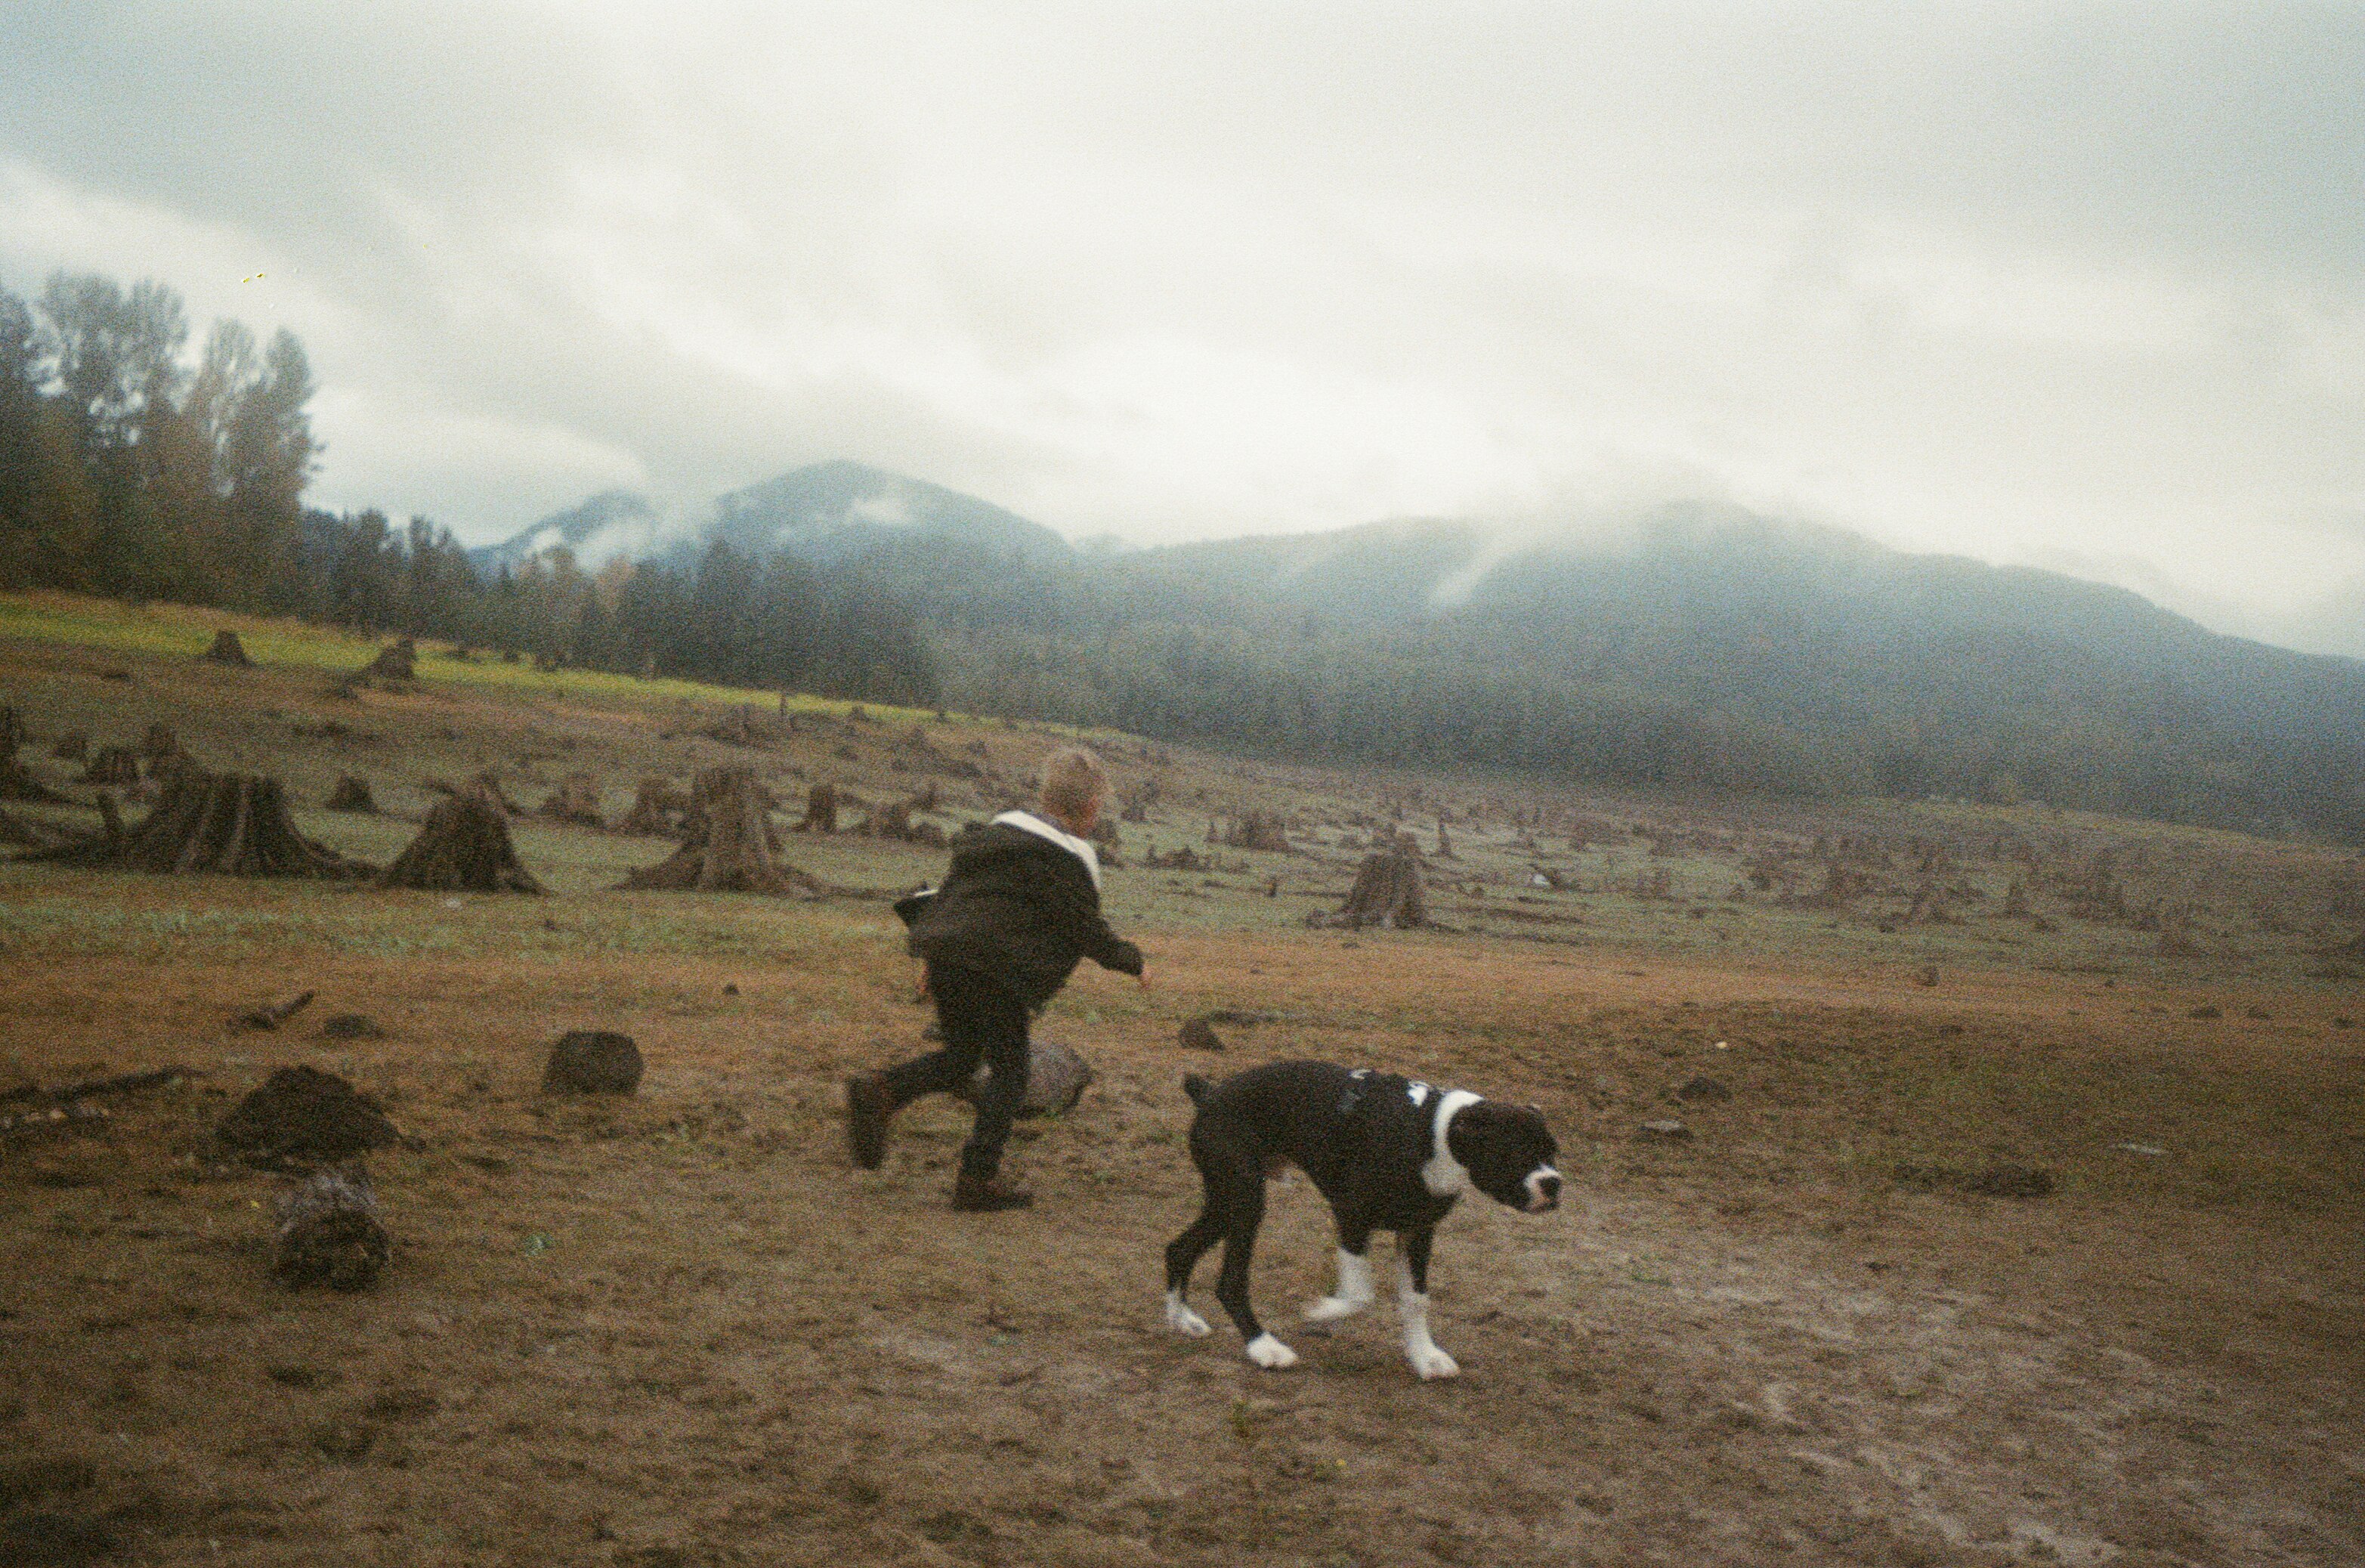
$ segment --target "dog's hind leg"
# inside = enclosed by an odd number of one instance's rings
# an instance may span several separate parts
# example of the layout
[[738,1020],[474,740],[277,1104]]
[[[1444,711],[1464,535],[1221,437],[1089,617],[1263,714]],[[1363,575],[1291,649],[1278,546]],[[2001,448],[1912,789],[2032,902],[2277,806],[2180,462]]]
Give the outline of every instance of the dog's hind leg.
[[1407,1359],[1414,1372],[1424,1380],[1456,1376],[1460,1369],[1454,1359],[1436,1344],[1429,1332],[1427,1279],[1432,1232],[1418,1229],[1400,1236],[1398,1304]]
[[[1248,1357],[1261,1367],[1274,1371],[1294,1364],[1298,1359],[1294,1351],[1261,1326],[1250,1304],[1249,1282],[1255,1240],[1265,1209],[1262,1180],[1254,1178],[1244,1185],[1227,1182],[1220,1199],[1226,1219],[1224,1261],[1215,1293],[1244,1338]],[[1211,1187],[1211,1205],[1218,1196]]]
[[1211,1204],[1191,1226],[1174,1238],[1167,1249],[1165,1314],[1170,1328],[1195,1338],[1206,1336],[1212,1330],[1205,1319],[1185,1303],[1191,1274],[1201,1258],[1222,1236],[1222,1226]]
[[1375,1297],[1368,1255],[1369,1229],[1353,1230],[1341,1226],[1338,1252],[1338,1284],[1334,1294],[1318,1298],[1307,1305],[1303,1316],[1311,1323],[1334,1322],[1357,1314],[1370,1305]]

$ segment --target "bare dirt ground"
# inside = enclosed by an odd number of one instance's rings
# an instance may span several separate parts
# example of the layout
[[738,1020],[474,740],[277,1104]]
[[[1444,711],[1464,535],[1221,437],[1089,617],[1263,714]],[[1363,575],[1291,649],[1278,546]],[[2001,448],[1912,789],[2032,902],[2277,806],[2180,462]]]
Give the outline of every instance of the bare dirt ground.
[[[520,843],[564,897],[465,898],[0,867],[0,1088],[183,1062],[205,1077],[113,1100],[106,1125],[0,1143],[0,1562],[598,1563],[1889,1563],[2343,1564],[2365,1562],[2365,1011],[2353,983],[2256,956],[2162,966],[2076,929],[2035,962],[1981,926],[1923,935],[1744,907],[1741,939],[1717,941],[1716,922],[1587,894],[1555,935],[1306,931],[1266,877],[1345,878],[1280,857],[1204,879],[1116,873],[1111,905],[1150,951],[1156,991],[1087,971],[1039,1026],[1087,1052],[1102,1077],[1072,1114],[1026,1129],[1012,1165],[1039,1193],[1029,1214],[957,1216],[944,1204],[966,1111],[915,1107],[878,1174],[849,1168],[836,1122],[839,1078],[919,1046],[912,970],[880,905],[595,891],[664,845],[526,828]],[[1280,1374],[1251,1368],[1227,1326],[1204,1342],[1173,1338],[1159,1313],[1160,1249],[1195,1207],[1179,1076],[1301,1054],[1378,1066],[1541,1104],[1562,1137],[1570,1202],[1541,1217],[1468,1200],[1440,1234],[1434,1327],[1463,1375],[1423,1384],[1406,1369],[1387,1305],[1328,1334],[1296,1325],[1295,1306],[1328,1286],[1325,1212],[1303,1182],[1276,1189],[1255,1280],[1261,1307],[1305,1360]],[[270,1208],[285,1180],[229,1160],[210,1128],[269,1070],[298,1062],[339,1071],[381,1100],[409,1141],[371,1160],[397,1253],[369,1292],[287,1291],[269,1277]],[[541,1094],[543,1053],[571,1026],[623,1028],[651,1064],[637,1096],[600,1102]],[[2055,1175],[2048,1197],[1993,1197],[1897,1180],[1900,1165],[1970,1174],[2000,1160]],[[835,881],[893,884],[941,863],[904,846],[812,846]],[[320,999],[278,1033],[230,1033],[231,1013],[300,987]],[[1178,1025],[1217,1007],[1250,1014],[1219,1058],[1177,1047]],[[39,654],[56,722],[90,697],[58,654]],[[465,702],[433,708],[456,768],[477,734]],[[322,1039],[319,1021],[349,1011],[377,1020],[383,1039]],[[1477,907],[1508,902],[1508,876],[1470,865]],[[1185,758],[1182,787],[1215,789],[1229,766]],[[1637,1135],[1665,1116],[1693,1135],[1672,1144]],[[1673,1098],[1705,1075],[1731,1099]],[[401,707],[364,710],[398,740]]]
[[[1176,991],[1142,1015],[1054,1021],[1104,1072],[1083,1105],[1018,1148],[1041,1205],[1021,1216],[955,1216],[942,1202],[963,1120],[951,1108],[910,1116],[883,1172],[852,1171],[835,1137],[834,1079],[917,1031],[891,946],[827,974],[676,962],[657,995],[633,964],[309,963],[305,979],[395,1033],[333,1056],[420,1143],[376,1162],[400,1249],[386,1282],[364,1296],[286,1293],[268,1279],[263,1214],[275,1181],[222,1164],[205,1137],[231,1088],[324,1048],[298,1035],[192,1052],[256,979],[244,970],[59,963],[6,995],[5,1037],[68,1063],[198,1058],[219,1079],[126,1109],[111,1133],[8,1161],[0,1408],[11,1450],[66,1478],[48,1505],[108,1518],[141,1562],[2346,1562],[2364,1556],[2365,1433],[2358,1406],[2365,1293],[2351,1208],[2190,1204],[2104,1188],[2029,1202],[1892,1191],[1856,1181],[1832,1149],[1878,1091],[1807,1103],[1773,1036],[1844,1051],[1852,1019],[1887,1016],[1893,1036],[2018,1028],[2054,1011],[2040,990],[1890,1012],[1839,981],[1442,957],[1434,939],[1269,942],[1252,976],[1219,939],[1152,941]],[[1149,1023],[1215,995],[1268,1001],[1328,1022],[1239,1029],[1223,1065],[1301,1052],[1369,1061],[1540,1099],[1564,1134],[1574,1201],[1550,1217],[1465,1206],[1440,1239],[1439,1336],[1466,1369],[1452,1384],[1412,1379],[1384,1307],[1324,1337],[1298,1330],[1299,1368],[1261,1373],[1230,1341],[1171,1338],[1157,1313],[1159,1250],[1196,1196],[1181,1145],[1180,1055]],[[551,1024],[594,1012],[641,1038],[653,1076],[631,1102],[544,1101],[534,1084]],[[1277,1324],[1326,1283],[1321,1205],[1301,1183],[1279,1191],[1257,1289]],[[1625,1128],[1695,1068],[1735,1090],[1687,1146],[1636,1146]],[[1506,992],[1526,1023],[1474,1041],[1454,1022]],[[2353,1054],[2314,1069],[2353,1101],[2365,1068]],[[2240,1063],[2274,1045],[2246,1039],[2194,1061]],[[1440,996],[1440,965],[1472,970]]]

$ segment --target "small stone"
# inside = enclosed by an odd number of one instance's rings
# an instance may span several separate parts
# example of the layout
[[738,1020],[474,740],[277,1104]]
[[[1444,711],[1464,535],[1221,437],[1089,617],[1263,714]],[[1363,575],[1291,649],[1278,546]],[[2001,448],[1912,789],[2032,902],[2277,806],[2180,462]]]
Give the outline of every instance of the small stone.
[[2260,1006],[2253,1005],[2247,1009],[2244,1016],[2252,1021],[2271,1021],[2272,1015],[2269,1011]]
[[723,989],[723,993],[726,996],[736,996],[741,993],[735,982],[726,982]]
[[2119,1150],[2145,1157],[2157,1158],[2166,1156],[2167,1150],[2163,1146],[2136,1142],[2124,1142],[2115,1146]]
[[323,1021],[319,1032],[322,1038],[346,1040],[384,1038],[387,1031],[374,1020],[364,1014],[348,1013],[335,1014]]
[[1687,1102],[1721,1103],[1732,1099],[1732,1092],[1715,1078],[1703,1075],[1691,1078],[1675,1091],[1676,1099]]
[[2191,1019],[2213,1020],[2222,1017],[2221,1009],[2213,1004],[2202,1004],[2191,1009],[2187,1015]]
[[550,1052],[543,1086],[545,1092],[629,1094],[635,1091],[644,1072],[642,1056],[631,1036],[610,1031],[570,1030],[557,1041]]
[[1195,1017],[1182,1025],[1178,1036],[1179,1042],[1183,1048],[1209,1051],[1223,1051],[1226,1045],[1216,1034],[1205,1017]]
[[1645,1141],[1676,1142],[1689,1140],[1693,1136],[1691,1130],[1682,1122],[1671,1118],[1643,1122],[1637,1130],[1637,1138]]

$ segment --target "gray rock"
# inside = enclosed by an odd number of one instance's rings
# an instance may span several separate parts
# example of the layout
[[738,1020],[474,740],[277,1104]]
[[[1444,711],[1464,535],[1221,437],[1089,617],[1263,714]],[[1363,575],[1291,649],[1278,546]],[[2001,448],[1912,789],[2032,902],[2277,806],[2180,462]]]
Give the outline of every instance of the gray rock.
[[1689,1140],[1693,1136],[1691,1130],[1682,1122],[1671,1119],[1663,1119],[1644,1122],[1637,1129],[1636,1137],[1640,1141],[1677,1142]]
[[544,1086],[545,1092],[629,1094],[635,1091],[644,1072],[644,1060],[632,1037],[615,1032],[581,1030],[565,1034],[553,1047],[546,1066]]

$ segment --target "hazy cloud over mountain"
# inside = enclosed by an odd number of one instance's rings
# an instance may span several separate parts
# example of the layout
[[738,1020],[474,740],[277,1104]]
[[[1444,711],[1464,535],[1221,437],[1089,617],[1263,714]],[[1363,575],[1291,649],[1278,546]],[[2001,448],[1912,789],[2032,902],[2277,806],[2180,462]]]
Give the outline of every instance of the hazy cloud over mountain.
[[1861,529],[1889,543],[2049,565],[2132,586],[2215,626],[2365,656],[2365,10],[2304,6],[1192,6],[375,5],[81,4],[0,17],[0,280],[27,293],[54,266],[160,277],[211,315],[301,333],[322,381],[320,502],[430,513],[481,543],[611,486],[684,504],[820,459],[857,458],[970,492],[1070,532],[1165,540],[1420,513],[1550,516],[1694,495]]

